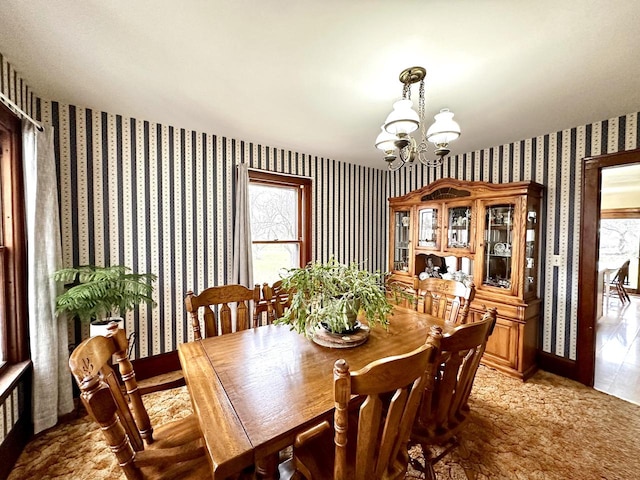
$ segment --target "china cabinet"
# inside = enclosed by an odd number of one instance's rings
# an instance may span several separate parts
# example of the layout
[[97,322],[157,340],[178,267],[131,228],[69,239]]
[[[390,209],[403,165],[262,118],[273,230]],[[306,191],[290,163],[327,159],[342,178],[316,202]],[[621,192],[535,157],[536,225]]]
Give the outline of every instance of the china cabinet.
[[392,252],[391,271],[408,274],[413,263],[410,257],[411,229],[411,209],[399,209],[394,211],[392,218],[391,243],[393,246]]
[[389,199],[390,207],[390,268],[393,280],[405,283],[409,289],[415,276],[439,276],[474,282],[477,294],[471,305],[471,321],[479,320],[487,307],[496,307],[498,315],[497,322],[483,358],[483,363],[516,377],[525,379],[535,372],[540,308],[540,299],[538,295],[540,210],[543,186],[533,182],[521,182],[498,184],[447,179],[441,179],[406,195]]

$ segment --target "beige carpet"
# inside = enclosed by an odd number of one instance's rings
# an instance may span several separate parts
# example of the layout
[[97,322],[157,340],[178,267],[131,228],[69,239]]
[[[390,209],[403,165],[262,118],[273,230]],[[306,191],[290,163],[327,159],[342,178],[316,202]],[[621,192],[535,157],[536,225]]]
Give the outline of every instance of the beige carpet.
[[[448,455],[435,467],[439,479],[536,479],[552,480],[582,479],[632,480],[640,478],[640,407],[551,374],[540,372],[524,384],[484,367],[480,367],[472,395],[471,406],[473,413],[468,427],[461,436],[461,447]],[[8,480],[85,479],[125,479],[95,425],[85,416],[61,424],[35,438],[26,448],[10,475]],[[190,402],[186,388],[146,396],[146,404],[155,425],[190,413]],[[419,473],[410,469],[407,478],[421,478]],[[418,449],[411,454],[420,455]]]

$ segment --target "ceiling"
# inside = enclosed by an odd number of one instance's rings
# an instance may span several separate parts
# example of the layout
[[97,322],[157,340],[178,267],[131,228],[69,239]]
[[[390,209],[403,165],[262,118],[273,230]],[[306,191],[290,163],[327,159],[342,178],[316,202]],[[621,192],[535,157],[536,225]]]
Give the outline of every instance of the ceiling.
[[237,0],[233,1],[175,0],[1,0],[0,5],[0,51],[39,96],[60,102],[358,164],[385,168],[381,153],[372,146],[382,123],[403,88],[397,77],[405,67],[417,65],[426,67],[427,116],[431,117],[444,107],[451,108],[462,129],[462,136],[451,145],[452,154],[463,153],[640,111],[640,3],[636,0],[542,0],[532,1],[494,0],[370,1],[358,0]]
[[602,182],[601,189],[604,194],[633,194],[637,196],[640,191],[640,164],[627,165],[604,168],[602,170]]

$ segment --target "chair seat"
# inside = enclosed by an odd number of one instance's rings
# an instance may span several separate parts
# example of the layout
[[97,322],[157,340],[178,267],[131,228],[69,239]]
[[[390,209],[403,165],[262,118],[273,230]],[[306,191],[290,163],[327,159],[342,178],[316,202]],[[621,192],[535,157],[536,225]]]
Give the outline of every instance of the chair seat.
[[[333,429],[327,428],[323,433],[310,440],[305,444],[295,449],[296,456],[312,474],[312,478],[325,479],[333,478],[335,452],[333,440]],[[353,442],[349,440],[348,445],[348,459],[353,457],[353,450],[352,446]],[[347,465],[348,467],[354,463],[348,460]],[[353,472],[351,468],[348,473],[353,477]]]
[[135,462],[140,468],[145,479],[153,480],[158,479],[212,479],[211,468],[206,455],[201,455],[196,458],[179,462],[168,460],[165,452],[169,449],[183,449],[186,456],[192,456],[195,450],[204,448],[203,442],[197,418],[193,413],[185,418],[166,423],[154,430],[154,442],[146,447],[144,451],[137,453]]
[[[334,479],[335,446],[333,442],[334,432],[333,428],[326,428],[322,433],[307,441],[302,446],[296,447],[295,452],[297,458],[310,472],[313,479]],[[355,478],[355,465],[358,424],[357,412],[350,404],[349,423],[347,434],[347,447],[346,478]],[[405,478],[407,468],[408,452],[400,452],[401,458],[394,462],[390,462],[386,474],[382,479],[388,480]]]
[[138,386],[141,395],[145,395],[154,392],[185,386],[185,381],[182,370],[174,371],[158,375],[138,381]]
[[435,445],[443,445],[450,441],[452,437],[455,437],[460,430],[465,426],[469,416],[470,408],[466,404],[456,413],[455,417],[451,419],[444,425],[421,425],[419,419],[414,423],[411,434],[412,441],[418,443],[427,443]]

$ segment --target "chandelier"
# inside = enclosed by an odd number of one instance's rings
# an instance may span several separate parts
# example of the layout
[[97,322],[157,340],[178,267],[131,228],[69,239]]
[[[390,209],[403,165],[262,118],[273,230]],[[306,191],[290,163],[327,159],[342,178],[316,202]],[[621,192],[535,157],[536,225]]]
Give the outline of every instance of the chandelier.
[[[437,167],[443,163],[443,159],[450,151],[447,145],[460,136],[460,127],[453,119],[454,114],[447,109],[442,109],[435,117],[435,122],[427,130],[424,117],[425,109],[424,80],[426,76],[426,70],[422,67],[413,67],[403,70],[398,78],[403,85],[402,99],[395,102],[393,106],[393,111],[387,116],[374,145],[385,153],[385,160],[388,164],[390,170],[397,170],[406,164],[413,165],[416,159],[423,164],[430,167]],[[413,103],[411,99],[411,85],[419,83],[418,113],[413,108]],[[435,144],[435,159],[428,159],[427,141]],[[420,143],[410,134],[420,128]]]

